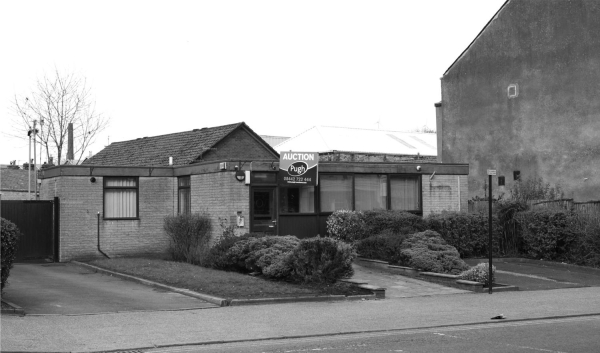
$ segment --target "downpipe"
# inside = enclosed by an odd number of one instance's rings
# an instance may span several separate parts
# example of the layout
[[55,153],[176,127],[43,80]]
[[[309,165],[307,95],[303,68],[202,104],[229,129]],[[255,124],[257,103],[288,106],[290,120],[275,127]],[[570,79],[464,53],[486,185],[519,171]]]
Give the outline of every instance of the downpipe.
[[97,212],[97,247],[99,252],[103,254],[106,258],[110,259],[110,257],[105,253],[101,250],[100,245],[100,212]]

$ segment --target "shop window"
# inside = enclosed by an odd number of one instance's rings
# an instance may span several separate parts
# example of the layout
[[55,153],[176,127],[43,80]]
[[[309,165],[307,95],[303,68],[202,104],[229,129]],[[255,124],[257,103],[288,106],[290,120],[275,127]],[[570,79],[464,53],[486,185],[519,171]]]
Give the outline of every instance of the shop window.
[[104,177],[104,219],[138,219],[138,185],[139,181],[137,177]]
[[387,209],[387,175],[355,175],[355,210]]
[[303,186],[299,187],[281,187],[279,191],[280,193],[280,212],[285,213],[313,213],[315,210],[314,206],[315,202],[315,190],[314,186]]
[[332,212],[338,210],[352,210],[353,188],[352,175],[320,175],[320,198],[321,212]]
[[190,176],[178,177],[178,214],[191,214],[191,187]]
[[413,211],[417,211],[421,209],[419,200],[420,192],[418,176],[392,176],[390,180],[391,208],[392,210]]

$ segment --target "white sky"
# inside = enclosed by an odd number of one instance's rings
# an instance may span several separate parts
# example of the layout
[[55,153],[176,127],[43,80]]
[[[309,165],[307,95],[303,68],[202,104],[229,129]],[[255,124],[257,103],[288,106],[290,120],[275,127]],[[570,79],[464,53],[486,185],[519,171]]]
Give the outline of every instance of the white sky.
[[[28,1],[6,0],[0,3],[0,164],[15,160],[21,164],[29,158],[26,131],[15,131],[11,106],[14,95],[25,95],[33,89],[36,79],[55,68],[84,75],[91,86],[97,109],[111,118],[110,124],[90,149],[95,154],[106,145],[109,138],[113,142],[244,121],[257,133],[266,135],[293,136],[315,125],[340,126],[405,131],[426,126],[435,128],[435,103],[441,99],[439,78],[475,37],[506,0],[502,0],[288,1],[165,1]],[[23,140],[6,135],[23,135]]]

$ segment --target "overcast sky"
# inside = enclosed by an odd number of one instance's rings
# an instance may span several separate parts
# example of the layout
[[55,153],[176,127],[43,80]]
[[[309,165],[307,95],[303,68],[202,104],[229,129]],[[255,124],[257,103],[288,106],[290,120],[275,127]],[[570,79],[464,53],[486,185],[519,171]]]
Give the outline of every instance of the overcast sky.
[[[27,95],[34,87],[37,78],[55,69],[84,76],[91,87],[97,110],[112,118],[109,125],[89,150],[97,154],[107,143],[244,121],[256,132],[264,135],[293,136],[315,125],[408,131],[427,126],[435,129],[434,103],[441,99],[439,79],[506,0],[321,1],[105,1],[27,1],[5,0],[0,5],[0,164],[15,160],[22,164],[29,157],[25,130],[17,131],[12,123],[11,103],[15,95]],[[17,134],[25,138],[17,139],[7,136]]]

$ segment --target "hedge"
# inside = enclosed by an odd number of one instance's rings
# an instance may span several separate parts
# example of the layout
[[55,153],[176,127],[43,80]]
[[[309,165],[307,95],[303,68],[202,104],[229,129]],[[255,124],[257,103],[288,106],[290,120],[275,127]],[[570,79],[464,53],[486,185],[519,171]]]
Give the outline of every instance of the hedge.
[[1,289],[3,290],[7,282],[16,254],[18,246],[18,239],[20,236],[19,230],[15,224],[3,218],[0,218],[1,227],[0,225],[1,247]]
[[422,232],[416,233],[406,238],[402,244],[402,249],[400,253],[400,264],[406,266],[429,272],[457,274],[470,268],[461,258],[456,248],[448,244],[442,239],[438,233],[429,230]]

